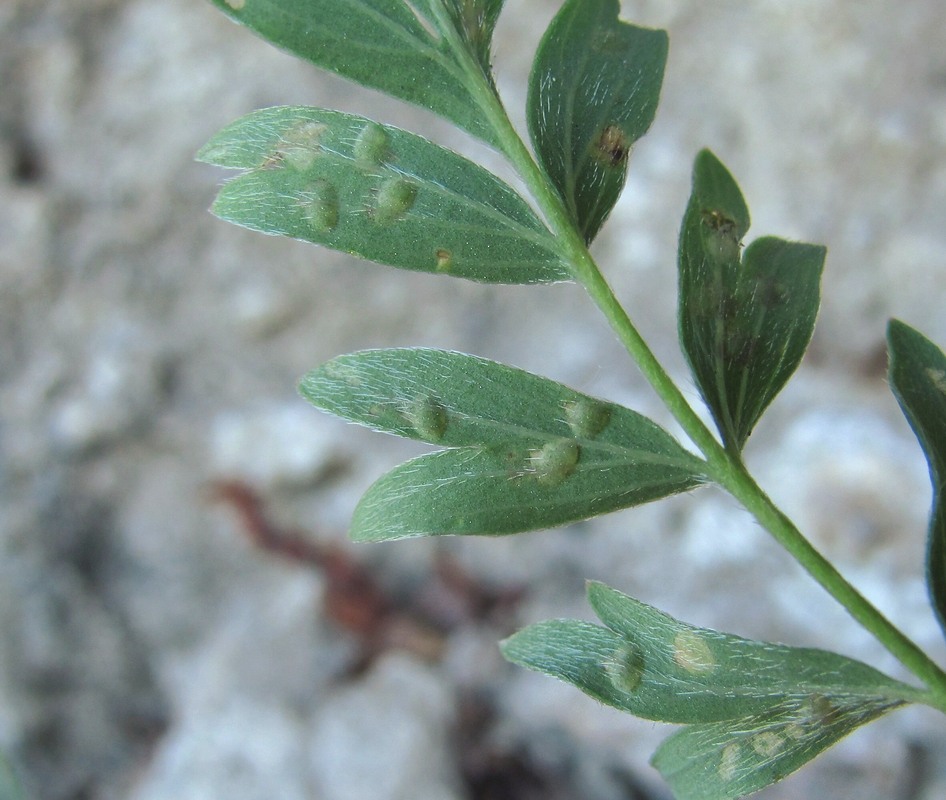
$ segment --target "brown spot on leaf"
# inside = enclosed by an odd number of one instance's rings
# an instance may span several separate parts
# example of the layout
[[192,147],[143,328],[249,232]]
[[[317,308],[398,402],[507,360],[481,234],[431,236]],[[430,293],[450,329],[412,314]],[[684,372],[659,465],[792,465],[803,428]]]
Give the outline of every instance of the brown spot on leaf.
[[624,165],[628,158],[631,144],[626,134],[618,125],[611,124],[603,128],[594,143],[594,151],[597,158],[612,167],[618,167]]
[[712,230],[717,233],[725,235],[734,235],[736,224],[735,220],[727,216],[721,211],[714,209],[701,209],[701,216],[703,223]]

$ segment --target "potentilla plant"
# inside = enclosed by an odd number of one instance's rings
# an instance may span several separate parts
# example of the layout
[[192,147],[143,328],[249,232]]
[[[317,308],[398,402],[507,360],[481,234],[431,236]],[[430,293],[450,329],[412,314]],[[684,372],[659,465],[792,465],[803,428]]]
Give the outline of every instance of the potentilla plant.
[[[431,349],[380,349],[339,356],[304,376],[300,391],[313,405],[364,426],[440,447],[394,469],[369,488],[354,512],[350,535],[358,542],[445,535],[504,535],[569,523],[715,483],[736,498],[799,563],[915,676],[906,684],[838,653],[754,641],[688,625],[601,583],[589,583],[588,600],[602,624],[557,619],[529,626],[500,645],[508,660],[571,683],[597,700],[640,717],[682,725],[656,752],[652,761],[681,800],[719,800],[751,794],[791,773],[858,727],[912,702],[946,711],[946,673],[848,583],[755,483],[740,455],[756,423],[798,365],[810,341],[819,303],[825,248],[768,236],[743,244],[750,224],[748,207],[733,176],[709,150],[698,154],[679,240],[679,340],[716,431],[704,424],[653,354],[609,287],[588,249],[623,189],[632,145],[649,129],[657,108],[668,47],[667,33],[620,22],[618,0],[565,0],[535,53],[526,108],[531,152],[510,122],[491,74],[491,40],[504,0],[213,0],[223,11],[278,46],[333,72],[435,112],[507,157],[539,210],[488,170],[415,134],[337,111],[305,107],[272,107],[239,119],[212,138],[197,156],[205,162],[242,171],[222,187],[212,209],[219,217],[254,230],[305,240],[392,266],[484,282],[531,284],[572,280],[582,285],[699,453],[693,454],[646,416],[542,377],[470,355]],[[940,491],[946,476],[946,355],[902,321],[888,327],[889,382],[929,461],[934,493],[925,568],[933,611],[946,632],[946,514]]]

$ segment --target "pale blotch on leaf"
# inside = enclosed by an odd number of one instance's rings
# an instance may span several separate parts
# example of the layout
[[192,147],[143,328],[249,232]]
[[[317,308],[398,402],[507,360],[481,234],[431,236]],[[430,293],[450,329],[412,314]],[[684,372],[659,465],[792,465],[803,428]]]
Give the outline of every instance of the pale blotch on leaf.
[[328,129],[327,125],[311,121],[302,121],[287,130],[279,140],[274,156],[280,158],[286,163],[297,170],[304,171],[312,167],[321,152],[321,139]]
[[362,384],[361,374],[358,368],[349,363],[332,361],[326,364],[323,369],[327,376],[335,380],[341,380],[350,386],[358,386]]
[[752,736],[749,740],[749,744],[753,751],[764,758],[769,759],[773,758],[783,747],[785,740],[782,736],[772,731],[763,731]]
[[424,440],[436,442],[442,438],[448,425],[448,415],[445,406],[435,397],[431,395],[425,395],[415,399],[408,411],[408,418],[415,429]]
[[739,261],[741,243],[736,232],[736,222],[719,210],[711,209],[705,209],[700,213],[704,230],[703,242],[707,255],[718,263],[725,264]]
[[577,438],[593,439],[601,433],[609,423],[611,416],[611,408],[606,404],[587,398],[582,397],[575,400],[565,402],[563,406],[567,423]]
[[643,658],[637,648],[629,643],[619,647],[603,665],[604,669],[615,688],[628,693],[634,692],[640,684],[642,679],[644,668]]
[[452,254],[449,249],[442,248],[438,248],[435,253],[436,261],[436,268],[438,272],[445,273],[449,272],[452,266]]
[[674,637],[673,648],[673,661],[682,669],[692,674],[703,674],[711,672],[718,666],[717,661],[712,652],[707,641],[701,636],[690,630],[682,630]]
[[806,737],[806,732],[804,727],[800,724],[796,722],[793,722],[786,725],[783,729],[786,736],[791,739],[796,741],[800,741]]
[[946,394],[946,373],[944,370],[935,368],[926,368],[925,373],[940,393]]
[[733,780],[738,771],[740,762],[740,743],[733,742],[724,746],[721,752],[720,763],[718,769],[718,773],[723,782],[727,783]]
[[247,0],[225,0],[226,4],[233,10],[242,10],[245,6]]
[[353,153],[357,164],[364,168],[372,168],[380,166],[388,156],[389,138],[382,126],[369,120],[358,134],[353,147]]
[[530,471],[539,483],[548,486],[555,486],[560,484],[574,472],[580,456],[580,447],[576,441],[564,439],[547,442],[541,449],[533,451],[530,456]]
[[389,223],[401,218],[411,209],[415,202],[417,194],[417,186],[410,181],[401,177],[394,177],[385,181],[379,189],[376,201],[375,218],[382,223]]
[[328,233],[337,226],[339,219],[339,200],[337,191],[334,185],[323,179],[319,179],[308,186],[306,190],[300,195],[302,203],[303,214],[314,230],[320,233]]

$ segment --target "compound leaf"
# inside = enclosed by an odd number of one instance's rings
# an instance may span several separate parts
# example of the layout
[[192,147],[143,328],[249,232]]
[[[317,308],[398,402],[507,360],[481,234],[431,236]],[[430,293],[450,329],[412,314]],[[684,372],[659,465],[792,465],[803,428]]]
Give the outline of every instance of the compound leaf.
[[299,390],[315,406],[368,427],[457,449],[422,456],[391,471],[369,488],[355,512],[351,537],[364,541],[442,534],[500,535],[559,525],[688,490],[701,482],[701,462],[650,420],[626,408],[581,394],[553,381],[474,356],[428,349],[393,349],[362,352],[336,358],[305,376]]
[[305,240],[400,268],[452,275],[484,282],[533,283],[566,280],[569,274],[557,256],[555,240],[519,195],[485,169],[414,134],[340,112],[304,107],[278,107],[255,112],[225,127],[199,152],[198,159],[220,166],[246,170],[222,186],[212,210],[221,218],[254,230]]
[[694,166],[693,189],[682,227],[679,251],[679,322],[681,342],[695,380],[729,448],[740,452],[758,419],[797,368],[811,338],[820,300],[820,282],[825,255],[824,247],[765,237],[757,240],[742,252],[742,240],[749,227],[749,214],[739,188],[726,168],[708,151],[702,151]]
[[568,682],[601,701],[644,718],[674,723],[709,723],[766,713],[786,702],[804,703],[814,697],[872,699],[899,702],[913,690],[868,666],[833,652],[754,641],[688,625],[600,583],[589,583],[589,600],[606,629],[578,621],[560,620],[532,625],[505,641],[503,654],[514,662]]
[[946,511],[943,500],[943,488],[946,481],[946,355],[919,332],[898,320],[891,320],[888,327],[889,367],[889,383],[900,405],[922,447],[928,462],[933,490],[933,503],[930,518],[926,561],[927,581],[932,603],[942,629],[946,634]]
[[[502,0],[212,0],[219,9],[277,46],[341,76],[436,112],[472,134],[496,146],[495,137],[476,100],[480,91],[494,91],[489,69],[491,39],[496,20],[503,5]],[[453,48],[459,46],[466,48],[479,69],[476,75],[466,69],[467,60]]]
[[531,73],[527,111],[529,130],[540,162],[559,192],[587,243],[593,239],[615,204],[625,182],[628,157],[634,143],[648,131],[656,113],[668,50],[667,32],[636,27],[618,20],[619,0],[568,0],[554,19],[540,44]]

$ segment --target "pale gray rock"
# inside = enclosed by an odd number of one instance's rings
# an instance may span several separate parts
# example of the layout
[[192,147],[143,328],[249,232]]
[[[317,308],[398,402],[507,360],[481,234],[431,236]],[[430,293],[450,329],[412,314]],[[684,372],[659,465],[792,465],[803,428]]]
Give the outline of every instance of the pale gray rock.
[[270,487],[282,484],[297,485],[311,484],[337,461],[340,453],[333,435],[321,422],[320,417],[300,399],[293,402],[220,413],[213,420],[211,430],[212,467],[220,474],[240,476],[260,486]]
[[225,705],[214,710],[202,709],[203,713],[191,715],[168,733],[146,773],[128,795],[129,800],[165,800],[172,797],[182,800],[270,800],[276,795],[287,800],[307,800],[313,796],[311,787],[300,768],[304,753],[302,724],[285,710],[233,695]]
[[379,662],[363,682],[339,691],[325,703],[317,715],[309,745],[309,758],[319,796],[325,800],[360,800],[369,797],[373,800],[459,800],[456,777],[446,745],[453,711],[449,687],[441,677],[427,667],[404,655],[391,655]]

